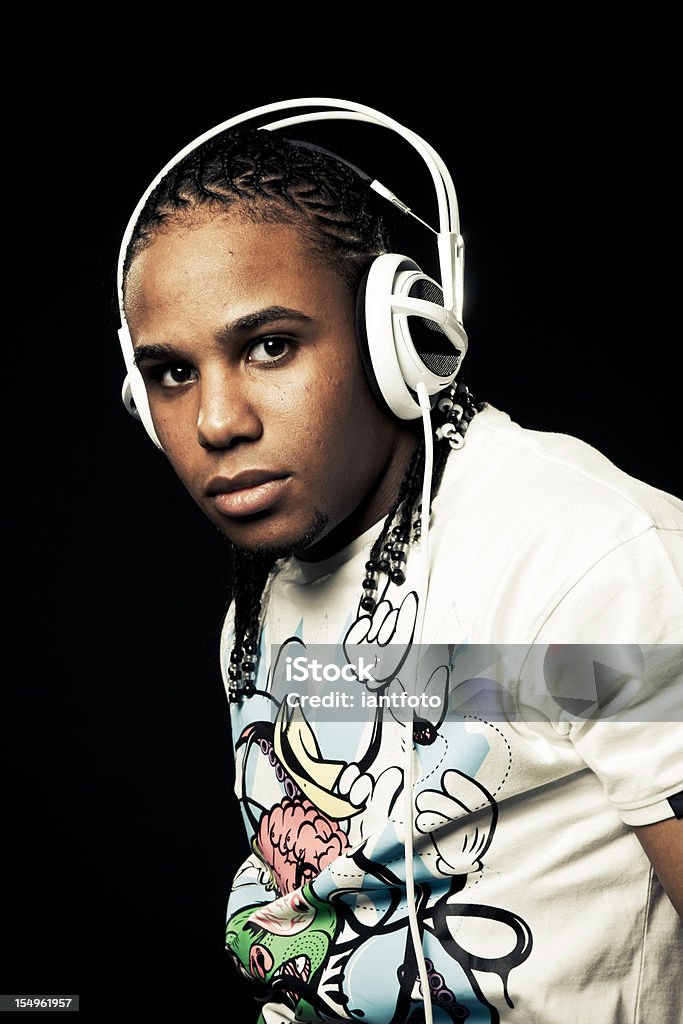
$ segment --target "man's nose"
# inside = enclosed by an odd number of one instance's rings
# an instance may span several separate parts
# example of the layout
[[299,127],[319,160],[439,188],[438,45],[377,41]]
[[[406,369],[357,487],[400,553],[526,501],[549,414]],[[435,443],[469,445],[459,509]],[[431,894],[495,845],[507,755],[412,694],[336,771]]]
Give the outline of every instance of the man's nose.
[[197,423],[198,443],[206,449],[230,447],[240,440],[255,440],[262,434],[262,426],[260,418],[240,382],[219,371],[204,372],[199,383],[200,396]]

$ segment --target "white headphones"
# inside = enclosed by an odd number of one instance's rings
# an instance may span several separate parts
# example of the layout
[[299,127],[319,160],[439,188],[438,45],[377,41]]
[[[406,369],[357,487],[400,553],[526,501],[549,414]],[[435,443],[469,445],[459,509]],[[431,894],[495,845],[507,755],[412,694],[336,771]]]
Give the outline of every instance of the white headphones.
[[431,397],[452,385],[467,349],[467,337],[462,323],[464,244],[459,229],[459,215],[455,187],[445,164],[433,148],[418,135],[377,110],[355,102],[323,98],[307,98],[267,104],[231,118],[199,136],[173,157],[152,181],[135,208],[124,233],[118,261],[117,288],[121,326],[118,332],[127,372],[121,394],[127,410],[141,420],[150,438],[161,448],[153,425],[144,380],[134,361],[133,345],[123,307],[123,272],[126,254],[140,213],[152,192],[171,169],[199,146],[220,133],[264,115],[301,108],[330,107],[335,109],[295,115],[259,126],[268,131],[316,121],[329,120],[356,120],[392,129],[415,148],[430,170],[438,201],[439,231],[435,230],[418,217],[387,188],[338,156],[340,161],[352,167],[373,190],[435,233],[437,241],[441,284],[428,277],[411,258],[390,252],[376,257],[361,282],[358,293],[356,325],[359,344],[370,386],[379,402],[400,419],[416,419],[424,413],[416,395],[420,383]]

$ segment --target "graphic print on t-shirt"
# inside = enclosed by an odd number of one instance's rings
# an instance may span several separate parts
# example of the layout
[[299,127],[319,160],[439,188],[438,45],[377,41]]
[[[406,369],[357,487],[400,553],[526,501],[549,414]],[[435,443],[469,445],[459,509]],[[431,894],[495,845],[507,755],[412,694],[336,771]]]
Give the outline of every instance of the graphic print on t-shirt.
[[[450,664],[435,665],[427,684],[443,694],[439,717],[394,715],[379,699],[371,719],[338,727],[317,721],[315,731],[304,710],[273,696],[273,677],[287,658],[306,650],[304,625],[279,647],[268,672],[261,667],[255,694],[237,713],[237,788],[253,852],[236,877],[229,905],[226,945],[238,968],[251,980],[264,984],[268,1001],[291,1008],[297,1020],[349,1019],[390,1024],[423,1019],[423,996],[408,922],[403,807],[406,735],[415,743],[419,767],[413,789],[414,870],[417,913],[425,956],[435,1023],[466,1020],[475,1024],[500,1021],[499,1011],[483,992],[482,978],[497,979],[508,1007],[514,1007],[508,976],[531,954],[531,930],[515,911],[476,902],[476,887],[495,837],[498,812],[496,797],[510,770],[510,746],[497,726],[470,715],[445,715]],[[372,615],[359,610],[339,641],[350,666],[363,654],[377,668],[370,683],[359,674],[358,685],[378,698],[401,688],[401,672],[413,643],[419,601],[412,591],[393,605],[385,592]],[[478,923],[494,929],[496,956],[479,936]],[[267,662],[262,648],[258,666]]]

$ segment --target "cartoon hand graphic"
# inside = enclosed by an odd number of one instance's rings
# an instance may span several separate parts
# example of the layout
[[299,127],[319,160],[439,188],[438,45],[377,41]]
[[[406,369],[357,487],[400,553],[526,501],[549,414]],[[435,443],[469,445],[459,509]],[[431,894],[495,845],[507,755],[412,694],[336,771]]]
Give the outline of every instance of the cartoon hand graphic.
[[[405,662],[411,650],[417,616],[418,600],[415,592],[409,592],[399,607],[395,607],[386,599],[380,601],[372,614],[364,614],[352,624],[344,640],[344,651],[348,662],[359,670],[359,679],[363,679],[370,690],[378,689],[397,676]],[[361,670],[361,659],[366,668],[370,665],[371,680]]]
[[403,780],[403,772],[396,766],[391,766],[383,771],[377,779],[367,773],[362,773],[356,763],[350,763],[344,770],[339,779],[338,788],[341,795],[345,797],[355,806],[360,808],[366,813],[350,819],[348,835],[349,845],[354,848],[367,838],[363,828],[366,817],[371,823],[370,828],[376,830],[378,821],[389,821],[393,807],[402,788]]
[[[415,821],[418,831],[429,836],[438,855],[437,869],[445,875],[468,873],[473,868],[480,869],[482,857],[491,843],[497,820],[497,805],[487,790],[472,778],[454,769],[447,769],[441,777],[442,790],[426,790],[419,793],[415,802],[418,813]],[[440,850],[439,841],[442,831],[447,840],[447,856]]]

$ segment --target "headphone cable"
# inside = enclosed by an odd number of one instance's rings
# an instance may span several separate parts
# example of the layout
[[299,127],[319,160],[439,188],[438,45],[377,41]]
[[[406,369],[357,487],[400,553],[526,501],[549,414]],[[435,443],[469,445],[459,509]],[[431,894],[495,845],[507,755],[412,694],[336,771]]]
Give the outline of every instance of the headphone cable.
[[[413,712],[412,707],[406,726],[404,757],[404,838],[406,873],[406,894],[409,924],[422,991],[425,1019],[425,1024],[433,1024],[433,1018],[429,982],[416,908],[413,854],[414,849],[413,802],[415,780],[414,775]],[[416,387],[421,410],[425,439],[425,458],[423,479],[421,513],[421,561],[420,600],[418,604],[415,639],[417,645],[416,672],[416,684],[417,680],[429,582],[429,532],[431,491],[433,464],[433,444],[430,399],[425,385],[421,380]]]

